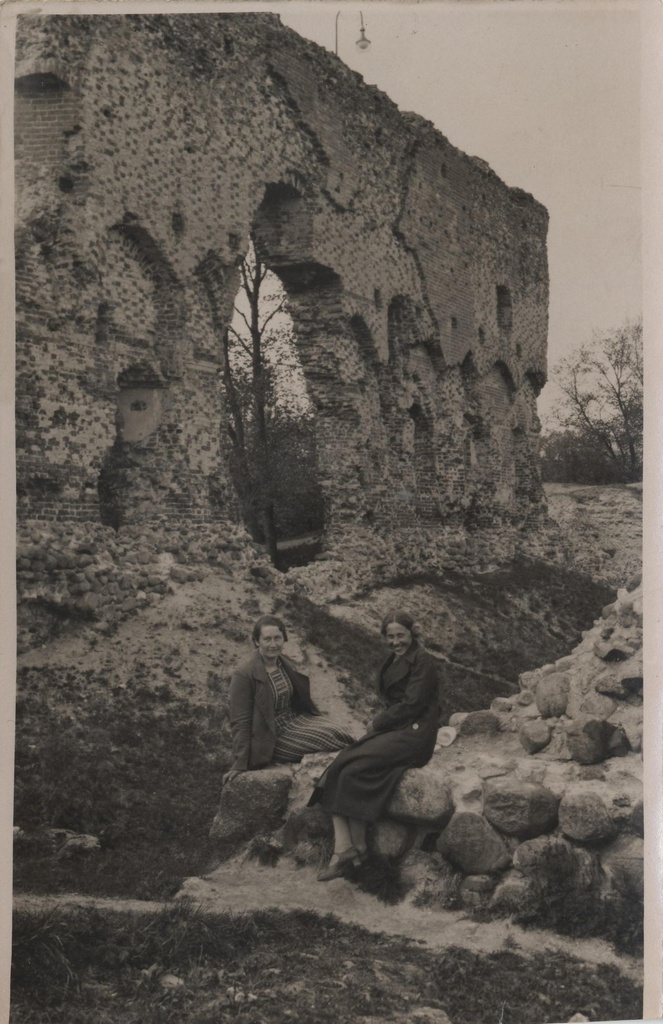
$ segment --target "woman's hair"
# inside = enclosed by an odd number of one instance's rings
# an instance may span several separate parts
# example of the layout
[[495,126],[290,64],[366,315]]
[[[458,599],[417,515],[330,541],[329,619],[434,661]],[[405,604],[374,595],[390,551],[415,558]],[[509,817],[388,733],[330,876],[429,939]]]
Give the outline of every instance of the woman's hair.
[[259,643],[262,627],[271,626],[278,628],[282,634],[285,642],[288,638],[285,626],[281,619],[271,615],[264,615],[254,625],[251,636],[255,645]]
[[386,636],[386,631],[388,626],[393,623],[397,623],[410,631],[415,639],[420,637],[421,630],[418,624],[407,612],[401,610],[397,610],[385,616],[382,622],[380,631],[382,636]]

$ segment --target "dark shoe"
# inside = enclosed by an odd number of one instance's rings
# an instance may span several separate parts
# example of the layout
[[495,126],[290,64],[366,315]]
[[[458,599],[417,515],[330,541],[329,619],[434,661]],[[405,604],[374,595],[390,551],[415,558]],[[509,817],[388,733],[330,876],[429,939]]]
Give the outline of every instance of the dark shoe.
[[338,854],[333,854],[328,866],[320,871],[317,876],[317,881],[328,881],[341,876],[347,866],[351,863],[359,862],[359,854],[355,848],[352,846]]

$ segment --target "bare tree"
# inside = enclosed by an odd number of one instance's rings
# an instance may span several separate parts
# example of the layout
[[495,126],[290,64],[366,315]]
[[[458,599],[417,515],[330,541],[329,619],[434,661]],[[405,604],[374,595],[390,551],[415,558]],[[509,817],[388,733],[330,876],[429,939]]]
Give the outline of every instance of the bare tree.
[[632,482],[642,479],[643,419],[643,365],[642,322],[639,318],[603,335],[596,335],[590,345],[582,346],[576,353],[559,363],[552,375],[564,395],[553,414],[559,426],[577,437],[580,445],[586,449],[589,445],[602,452],[608,461],[616,467],[625,481]]

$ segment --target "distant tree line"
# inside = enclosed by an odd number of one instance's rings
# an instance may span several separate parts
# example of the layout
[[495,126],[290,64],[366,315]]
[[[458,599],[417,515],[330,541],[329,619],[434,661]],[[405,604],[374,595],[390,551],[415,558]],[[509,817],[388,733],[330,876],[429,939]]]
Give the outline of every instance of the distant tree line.
[[542,479],[546,482],[601,484],[628,483],[642,480],[643,462],[643,363],[642,320],[638,319],[595,338],[556,366],[552,375],[563,395],[553,413],[553,427],[542,434],[540,447]]

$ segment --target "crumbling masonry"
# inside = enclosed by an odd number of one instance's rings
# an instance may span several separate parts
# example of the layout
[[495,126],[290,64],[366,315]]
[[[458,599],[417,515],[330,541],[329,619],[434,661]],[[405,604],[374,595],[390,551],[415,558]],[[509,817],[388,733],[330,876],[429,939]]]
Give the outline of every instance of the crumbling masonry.
[[476,549],[472,538],[482,537],[496,559],[536,535],[547,514],[538,473],[536,397],[545,381],[548,285],[546,250],[547,211],[529,195],[504,184],[483,161],[458,152],[428,121],[404,112],[330,54],[296,35],[271,14],[20,17],[16,63],[17,287],[17,401],[19,522],[30,525],[167,528],[171,537],[237,519],[237,505],[225,468],[219,340],[230,319],[239,282],[237,264],[253,230],[259,255],[284,283],[316,423],[319,480],[325,496],[326,557],[357,539],[406,567],[423,558],[429,566]]

